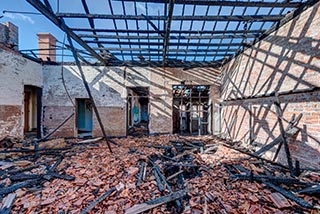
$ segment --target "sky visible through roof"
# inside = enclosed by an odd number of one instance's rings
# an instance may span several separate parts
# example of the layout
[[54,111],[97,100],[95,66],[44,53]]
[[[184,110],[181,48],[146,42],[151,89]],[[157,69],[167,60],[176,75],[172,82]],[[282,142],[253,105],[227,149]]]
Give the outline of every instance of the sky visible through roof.
[[[115,33],[97,32],[97,35],[115,36],[111,38],[98,38],[106,49],[113,49],[112,53],[120,60],[138,60],[141,56],[147,60],[162,61],[163,38],[159,38],[159,34],[151,25],[147,20],[130,20],[94,19],[95,29],[120,29],[151,30],[155,32],[151,34],[136,33]],[[251,41],[255,38],[233,38],[213,39],[209,37],[212,34],[201,34],[206,37],[200,39],[195,37],[201,35],[184,33],[185,34],[170,34],[170,44],[167,56],[169,59],[173,59],[187,61],[213,61],[221,59],[226,55],[234,54],[236,49],[239,49],[239,45],[230,45],[226,47],[222,44],[236,44]],[[0,22],[10,21],[19,27],[19,50],[38,49],[36,33],[40,32],[49,32],[55,36],[61,43],[64,39],[64,32],[62,31],[42,15],[29,14],[22,12],[40,13],[24,0],[1,0],[0,6],[1,12],[6,11],[15,11],[13,12],[4,12]],[[243,7],[190,5],[174,4],[173,16],[229,16],[264,15],[284,15],[293,8]],[[86,0],[90,14],[138,15],[151,16],[164,16],[165,12],[164,3],[125,2],[113,0]],[[251,22],[235,21],[208,21],[172,20],[171,27],[171,31],[196,31],[200,32],[207,31],[242,30],[265,30],[270,28],[275,22],[269,22],[255,21]],[[53,11],[57,13],[86,13],[80,0],[50,0]],[[65,18],[66,24],[71,28],[90,28],[89,22],[87,18]],[[84,35],[82,39],[89,42],[90,46],[99,52],[99,45],[93,42],[93,38],[84,36],[93,32],[82,32],[78,31],[75,33]],[[164,20],[150,20],[160,30],[165,30]],[[120,39],[116,36],[143,36],[138,39]],[[207,46],[207,44],[221,44],[216,46]],[[64,60],[69,60],[73,61],[72,58],[65,57]],[[189,49],[184,55],[181,51]],[[267,0],[264,2],[276,2],[273,0]],[[185,39],[184,36],[194,36]],[[128,51],[120,51],[119,48]],[[78,44],[76,47],[82,49]],[[119,46],[119,42],[124,43]],[[58,42],[58,46],[63,45]],[[61,56],[57,58],[61,61]]]

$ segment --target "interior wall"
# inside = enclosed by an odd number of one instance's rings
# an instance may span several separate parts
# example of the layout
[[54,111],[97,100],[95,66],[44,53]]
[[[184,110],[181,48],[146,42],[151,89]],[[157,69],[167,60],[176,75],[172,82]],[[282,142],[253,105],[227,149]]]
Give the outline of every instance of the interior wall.
[[[222,69],[221,97],[223,101],[223,124],[222,131],[225,137],[240,140],[248,147],[253,140],[262,146],[276,138],[280,133],[274,106],[275,96],[263,98],[248,98],[254,96],[269,96],[276,92],[284,95],[279,96],[281,106],[284,112],[284,121],[288,122],[293,114],[304,113],[299,125],[301,130],[296,140],[290,143],[290,150],[294,159],[300,160],[304,166],[320,168],[320,91],[291,94],[300,90],[311,90],[320,86],[320,6],[319,2],[255,45],[227,64]],[[271,158],[274,153],[273,149],[264,156]],[[284,162],[283,154],[278,160]],[[284,123],[285,128],[288,123]]]
[[23,138],[24,120],[24,85],[30,85],[40,87],[42,87],[42,65],[26,59],[16,52],[5,48],[0,47],[0,118],[0,139],[6,137],[10,137]]
[[[107,133],[110,136],[126,136],[126,117],[127,87],[149,87],[150,96],[149,107],[150,105],[149,120],[149,130],[151,134],[158,133],[172,133],[172,85],[179,84],[184,80],[186,84],[201,85],[210,85],[216,88],[220,87],[217,78],[220,73],[219,70],[211,68],[197,68],[185,70],[181,68],[169,68],[165,69],[156,67],[102,67],[83,66],[84,72],[94,98]],[[44,126],[47,132],[49,132],[59,125],[64,119],[74,111],[74,107],[68,97],[63,85],[63,80],[61,77],[61,66],[48,65],[43,68],[44,76],[43,103],[44,109]],[[63,66],[64,82],[72,100],[76,98],[86,98],[88,97],[76,66]],[[62,127],[54,134],[57,136],[75,136],[75,117],[73,117]],[[101,130],[94,115],[93,122],[93,136],[101,136]]]

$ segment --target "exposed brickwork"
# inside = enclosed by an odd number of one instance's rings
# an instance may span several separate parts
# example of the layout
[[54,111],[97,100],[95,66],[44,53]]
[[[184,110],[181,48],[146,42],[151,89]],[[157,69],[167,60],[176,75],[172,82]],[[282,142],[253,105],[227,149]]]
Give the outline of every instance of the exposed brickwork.
[[[64,121],[64,120],[71,115],[73,111],[73,107],[67,106],[43,106],[43,125],[44,135],[45,135],[49,133]],[[75,125],[75,121],[76,119],[75,115],[67,121],[64,125],[53,134],[53,136],[74,137],[76,133],[75,132],[76,130],[74,129]]]
[[[98,107],[98,109],[99,113],[104,125],[104,127],[108,136],[126,136],[126,109],[124,108],[110,107]],[[93,135],[98,136],[102,136],[102,132],[101,132],[99,124],[95,116],[94,115],[93,122],[93,126],[98,128],[93,130]]]
[[21,106],[20,106],[0,105],[0,139],[4,137],[18,137],[16,138],[23,137],[19,134],[23,132],[22,120],[22,106]]
[[[269,95],[274,92],[283,93],[293,90],[310,90],[315,87],[320,87],[320,33],[319,29],[320,23],[320,2],[302,13],[299,17],[289,22],[263,40],[258,43],[252,48],[248,49],[242,54],[222,68],[223,72],[223,79],[221,89],[221,96],[224,101],[223,116],[223,131],[225,136],[248,143],[250,140],[250,131],[251,133],[251,138],[262,145],[271,141],[279,135],[279,128],[273,103],[274,97],[261,98],[257,99],[247,99],[245,97],[261,95]],[[301,131],[295,141],[290,142],[290,150],[295,158],[301,161],[304,166],[320,168],[320,92],[291,94],[286,96],[280,96],[281,105],[284,110],[284,119],[288,121],[294,113],[296,114],[303,113],[303,117],[299,124]],[[282,155],[279,157],[279,161],[285,162],[283,151],[281,151]],[[274,155],[274,150],[265,155],[270,158]],[[245,99],[240,101],[228,101],[237,98]]]
[[30,85],[40,87],[42,87],[42,72],[41,65],[26,59],[12,49],[8,50],[8,48],[3,48],[0,45],[0,104],[1,108],[0,115],[0,138],[5,137],[8,135],[19,138],[23,138],[24,116],[24,85]]
[[0,24],[0,43],[9,48],[16,51],[18,50],[18,43],[19,45],[18,36],[18,27],[10,22],[5,22],[7,23]]
[[[184,80],[186,84],[201,85],[211,85],[217,92],[219,84],[217,78],[219,74],[219,70],[211,68],[197,68],[186,70],[181,68],[167,69],[148,67],[115,67],[83,66],[85,75],[98,108],[107,133],[109,136],[122,136],[126,135],[126,111],[127,92],[126,87],[135,87],[137,86],[148,87],[150,92],[150,108],[149,117],[150,121],[149,126],[150,133],[172,133],[172,85],[179,84]],[[52,109],[52,115],[56,114],[61,114],[63,118],[69,114],[59,112],[66,111],[70,112],[73,108],[64,88],[62,82],[60,66],[44,66],[44,79],[43,102],[47,109]],[[73,100],[77,98],[87,98],[88,96],[76,67],[77,66],[64,66],[64,78],[65,84],[70,95]],[[59,122],[64,120],[60,117],[48,121],[48,111],[46,111],[45,122],[47,129],[54,129]],[[93,128],[93,136],[102,136],[99,125],[94,115]],[[67,136],[76,135],[75,121],[74,123],[67,127],[68,132]],[[212,93],[212,96],[217,96],[219,93]],[[56,136],[60,135],[57,132]],[[61,107],[67,108],[65,110]]]
[[52,61],[56,61],[56,39],[54,36],[49,33],[37,33],[38,39],[39,56],[38,57],[45,61],[48,61],[49,58],[51,62]]

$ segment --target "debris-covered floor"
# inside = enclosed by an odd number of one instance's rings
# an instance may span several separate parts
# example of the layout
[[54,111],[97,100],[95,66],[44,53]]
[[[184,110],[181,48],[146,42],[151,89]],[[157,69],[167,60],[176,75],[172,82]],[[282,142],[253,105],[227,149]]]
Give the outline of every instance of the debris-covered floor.
[[112,145],[113,153],[111,154],[105,141],[99,140],[87,141],[58,139],[40,143],[35,146],[21,143],[11,143],[7,140],[2,146],[0,156],[0,201],[1,213],[67,213],[183,213],[315,213],[319,213],[319,190],[320,172],[303,171],[299,176],[291,177],[289,171],[277,165],[267,163],[259,159],[252,158],[225,145],[225,141],[210,136],[198,137],[183,137],[171,135],[169,136],[154,136],[139,138],[132,137],[113,140],[121,146]]

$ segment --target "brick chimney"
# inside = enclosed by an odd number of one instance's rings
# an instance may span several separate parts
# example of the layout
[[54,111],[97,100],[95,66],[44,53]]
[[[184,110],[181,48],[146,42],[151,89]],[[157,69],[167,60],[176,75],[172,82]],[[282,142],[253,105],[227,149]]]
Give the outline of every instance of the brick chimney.
[[5,22],[4,24],[0,23],[0,43],[1,43],[5,46],[11,49],[18,51],[18,27],[10,22]]
[[56,61],[56,39],[52,34],[48,33],[39,33],[37,34],[38,38],[38,46],[39,50],[38,57],[42,59],[44,61]]

